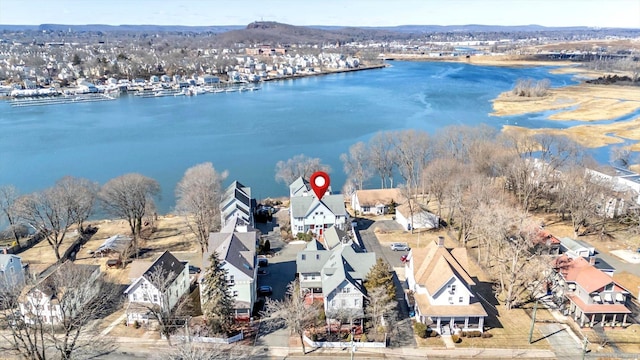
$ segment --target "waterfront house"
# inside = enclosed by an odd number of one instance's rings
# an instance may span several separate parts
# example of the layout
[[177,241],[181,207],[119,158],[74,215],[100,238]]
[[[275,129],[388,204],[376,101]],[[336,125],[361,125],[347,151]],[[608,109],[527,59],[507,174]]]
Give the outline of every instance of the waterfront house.
[[629,291],[612,279],[613,272],[609,265],[600,263],[600,265],[606,272],[599,269],[595,257],[584,258],[580,257],[573,258],[564,253],[554,260],[553,264],[556,274],[554,290],[554,297],[560,302],[564,301],[565,314],[572,317],[581,327],[592,327],[596,325],[607,326],[626,325],[628,316],[631,312],[628,305],[630,295]]
[[345,207],[344,200],[342,195],[326,195],[320,200],[314,196],[296,196],[291,198],[290,203],[290,215],[291,231],[294,236],[299,233],[310,233],[317,237],[321,237],[326,229],[335,226],[341,230],[345,230],[348,214]]
[[[205,270],[200,274],[201,286],[200,291],[203,291],[202,279],[206,274],[206,270],[210,265],[210,257],[212,253],[216,252],[223,268],[227,272],[226,276],[230,294],[234,300],[235,317],[239,319],[248,320],[250,316],[257,297],[256,293],[257,277],[257,262],[256,249],[259,243],[259,232],[252,229],[245,229],[246,231],[238,231],[234,223],[229,223],[219,232],[209,234],[207,250],[203,255],[203,266]],[[201,301],[206,301],[201,295]]]
[[344,242],[330,250],[326,249],[321,243],[314,239],[308,243],[305,249],[297,254],[296,264],[301,290],[305,295],[305,301],[309,303],[321,299],[324,305],[324,310],[328,317],[342,313],[347,313],[361,317],[363,313],[363,305],[366,292],[364,285],[364,280],[376,262],[375,253],[365,252],[357,245],[351,241]]
[[4,291],[8,291],[11,289],[15,289],[24,285],[24,274],[22,262],[20,257],[16,255],[3,253],[4,254],[0,254],[0,292]]
[[[309,181],[301,177],[300,176],[289,185],[290,197],[305,196],[312,196],[314,193],[310,185]],[[332,191],[331,190],[331,185],[326,190],[324,195],[331,195]]]
[[405,262],[405,272],[409,291],[406,295],[408,304],[415,312],[415,320],[428,325],[434,331],[440,334],[451,334],[460,331],[478,331],[483,332],[484,322],[487,314],[474,290],[475,282],[466,270],[468,257],[466,248],[456,248],[449,250],[444,245],[444,237],[439,237],[435,242],[429,242],[425,248],[415,248],[410,251]]
[[[55,325],[66,318],[71,318],[76,315],[74,312],[76,310],[69,301],[60,303],[65,298],[68,288],[57,283],[55,279],[59,272],[62,273],[74,271],[86,274],[84,284],[74,284],[78,286],[85,286],[89,290],[93,288],[90,286],[100,275],[100,265],[93,265],[77,264],[70,262],[65,262],[59,266],[38,282],[35,286],[25,287],[23,290],[19,300],[20,304],[20,311],[26,323],[35,323],[36,321],[50,325]],[[96,296],[95,290],[93,294],[87,294],[83,293],[83,296]],[[65,306],[64,310],[61,306]]]
[[368,215],[366,214],[377,215],[382,215],[387,213],[390,207],[393,207],[395,212],[395,206],[400,203],[403,198],[398,189],[394,188],[392,189],[380,189],[358,190],[352,195],[351,204],[353,209],[357,214]]
[[[142,323],[148,323],[153,318],[149,310],[151,307],[158,306],[162,309],[173,309],[183,297],[189,293],[190,285],[188,262],[179,261],[170,251],[166,251],[152,263],[145,262],[138,264],[132,263],[130,277],[135,279],[132,283],[124,292],[128,299],[126,314],[127,323],[131,324],[135,322]],[[141,274],[137,271],[143,270]]]
[[234,181],[224,192],[220,206],[221,218],[221,224],[223,227],[230,222],[237,223],[238,218],[248,225],[253,226],[254,224],[254,219],[253,214],[257,205],[256,200],[251,197],[251,188],[245,186],[237,181]]

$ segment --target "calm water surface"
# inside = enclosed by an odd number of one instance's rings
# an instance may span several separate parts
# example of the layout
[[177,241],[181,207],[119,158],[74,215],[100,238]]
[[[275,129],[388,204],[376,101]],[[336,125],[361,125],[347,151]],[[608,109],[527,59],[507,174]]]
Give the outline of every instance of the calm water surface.
[[575,84],[570,75],[549,74],[548,68],[512,68],[473,66],[462,64],[422,62],[393,62],[389,68],[267,83],[262,84],[262,91],[183,97],[139,98],[130,96],[111,101],[12,109],[7,102],[0,102],[0,184],[14,184],[23,193],[51,186],[58,178],[68,175],[90,178],[101,183],[128,172],[138,172],[158,180],[163,188],[159,209],[162,213],[171,211],[174,205],[174,187],[188,167],[210,160],[218,170],[230,170],[229,181],[237,180],[252,188],[254,197],[280,196],[288,193],[286,185],[274,182],[275,163],[301,153],[320,158],[332,167],[332,188],[339,190],[346,179],[338,156],[358,141],[365,141],[378,131],[412,128],[433,132],[442,127],[454,124],[474,125],[484,123],[498,127],[508,123],[529,127],[567,127],[571,122],[548,121],[545,114],[510,117],[491,117],[491,99],[512,87],[516,79],[523,77],[538,79],[549,78],[554,86]]

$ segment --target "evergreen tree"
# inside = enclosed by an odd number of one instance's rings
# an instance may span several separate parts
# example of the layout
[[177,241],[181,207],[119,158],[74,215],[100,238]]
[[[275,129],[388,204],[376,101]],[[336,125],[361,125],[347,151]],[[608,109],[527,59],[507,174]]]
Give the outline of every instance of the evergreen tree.
[[234,300],[229,291],[229,285],[226,278],[227,270],[222,267],[222,262],[219,260],[217,252],[214,251],[209,258],[210,264],[206,270],[201,283],[202,310],[207,322],[209,329],[215,333],[222,334],[229,332],[231,329],[234,306]]
[[365,283],[365,287],[370,294],[375,288],[380,287],[384,288],[389,300],[393,300],[395,297],[395,286],[393,280],[393,275],[391,267],[381,258],[377,258],[376,264],[372,267],[369,273],[366,278]]

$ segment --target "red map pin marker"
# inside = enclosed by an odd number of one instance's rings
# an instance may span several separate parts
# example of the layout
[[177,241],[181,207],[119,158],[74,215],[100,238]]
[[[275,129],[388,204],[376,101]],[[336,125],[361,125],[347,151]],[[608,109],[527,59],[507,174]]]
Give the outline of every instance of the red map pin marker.
[[311,175],[310,180],[310,184],[319,201],[324,195],[330,184],[330,178],[328,174],[322,171],[317,171]]

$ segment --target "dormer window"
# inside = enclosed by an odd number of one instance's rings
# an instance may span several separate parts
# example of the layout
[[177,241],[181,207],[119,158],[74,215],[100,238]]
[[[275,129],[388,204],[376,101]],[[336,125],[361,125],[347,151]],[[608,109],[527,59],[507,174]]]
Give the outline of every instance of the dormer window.
[[604,291],[613,291],[614,289],[614,285],[613,283],[609,283],[611,284],[606,285],[604,289]]

